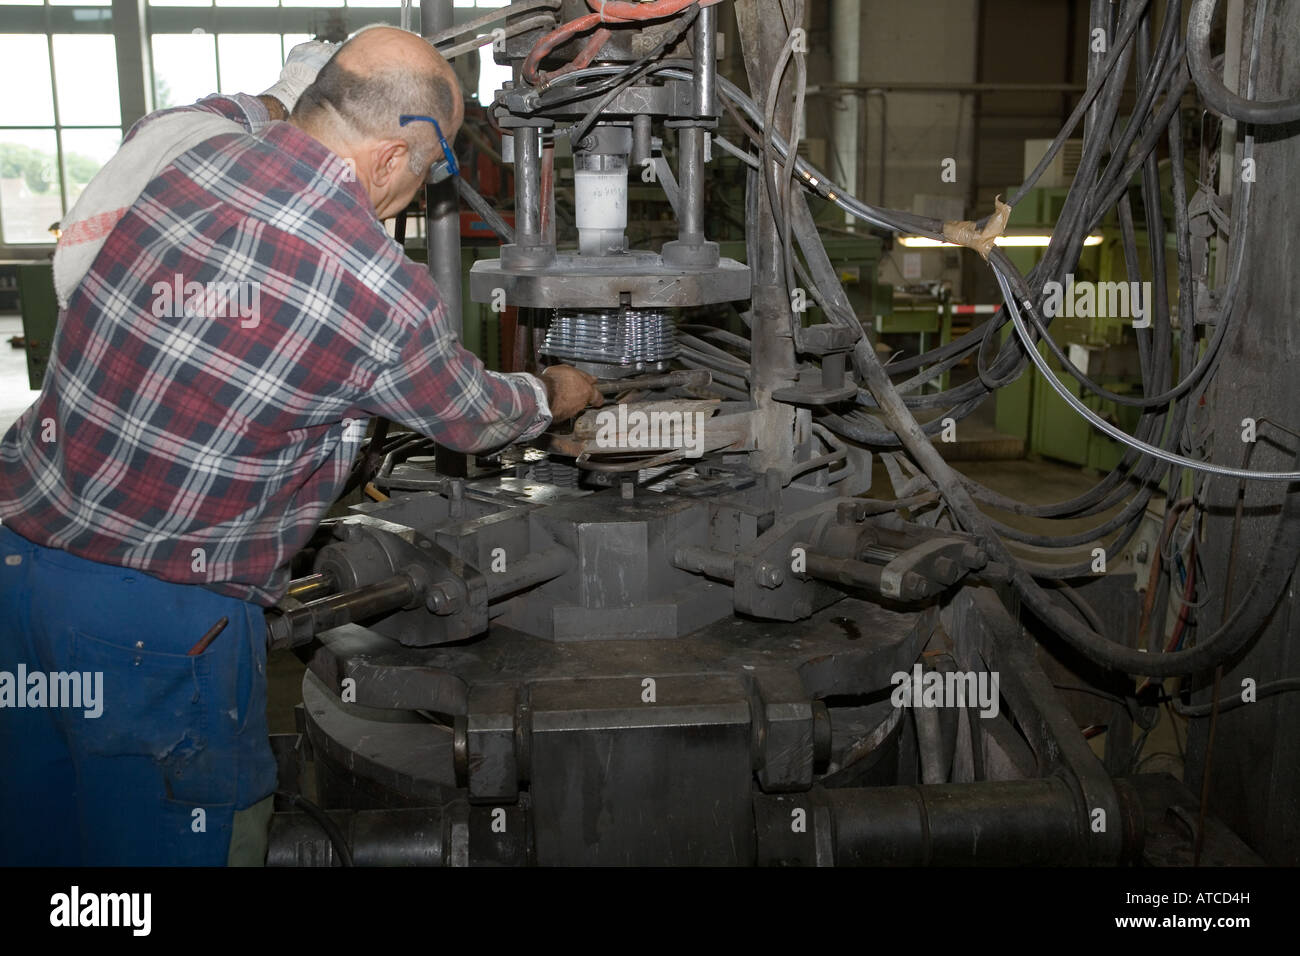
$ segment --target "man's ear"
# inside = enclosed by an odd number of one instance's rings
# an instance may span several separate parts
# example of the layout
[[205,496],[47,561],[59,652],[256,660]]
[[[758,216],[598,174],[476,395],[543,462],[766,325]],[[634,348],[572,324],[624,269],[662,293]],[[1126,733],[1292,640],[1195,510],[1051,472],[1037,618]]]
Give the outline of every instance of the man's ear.
[[379,140],[372,149],[371,156],[372,184],[381,189],[389,184],[407,162],[408,146],[403,140]]

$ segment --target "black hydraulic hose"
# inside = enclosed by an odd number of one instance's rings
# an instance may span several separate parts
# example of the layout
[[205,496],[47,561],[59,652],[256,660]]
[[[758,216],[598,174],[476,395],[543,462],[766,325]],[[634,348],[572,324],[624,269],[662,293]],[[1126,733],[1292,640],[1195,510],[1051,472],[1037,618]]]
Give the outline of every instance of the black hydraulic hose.
[[1216,665],[1244,647],[1270,617],[1300,558],[1300,494],[1288,493],[1271,544],[1247,594],[1221,628],[1194,648],[1163,654],[1146,654],[1107,640],[1063,611],[1006,549],[951,468],[936,451],[897,394],[869,344],[860,340],[854,351],[854,367],[876,397],[888,419],[913,457],[939,488],[954,515],[967,530],[979,535],[992,560],[1007,565],[1014,590],[1037,617],[1060,634],[1063,640],[1094,663],[1134,675],[1162,678],[1198,673]]
[[[833,413],[818,417],[818,422],[845,437],[862,444],[885,448],[898,448],[902,444],[896,432],[889,430],[879,430],[881,423],[876,419],[852,413],[852,418]],[[943,430],[946,418],[960,421],[971,414],[992,394],[988,393],[948,410],[949,412],[923,425],[924,434],[937,435]],[[861,417],[865,417],[869,420],[864,423]]]
[[[1098,576],[1099,572],[1093,569],[1097,560],[1091,553],[1086,558],[1073,564],[1066,565],[1034,561],[1027,557],[1018,557],[1020,566],[1028,572],[1031,577],[1042,579],[1071,579]],[[1104,549],[1107,554],[1121,554],[1132,539],[1141,528],[1143,523],[1143,514],[1138,514],[1130,522]]]
[[[1216,0],[1194,0],[1189,17],[1187,37],[1187,58],[1192,77],[1203,99],[1209,107],[1218,113],[1244,123],[1263,125],[1272,125],[1300,121],[1300,96],[1282,100],[1259,102],[1244,98],[1227,89],[1223,82],[1213,74],[1209,44],[1212,23],[1217,6]],[[1256,9],[1256,16],[1264,16],[1265,4],[1259,3]]]
[[[1043,339],[1064,370],[1087,388],[1105,399],[1129,406],[1145,407],[1164,404],[1184,394],[1205,377],[1206,373],[1216,367],[1234,310],[1235,299],[1244,265],[1245,241],[1236,241],[1230,251],[1229,277],[1225,289],[1222,308],[1205,352],[1192,370],[1185,373],[1177,385],[1159,394],[1137,399],[1112,392],[1094,381],[1075,366],[1057,343],[1046,334],[1046,329],[1035,309],[1024,310],[1033,328]],[[1253,183],[1244,179],[1240,184],[1240,195],[1235,205],[1231,236],[1243,238],[1249,226],[1250,200]],[[1194,315],[1184,317],[1184,335],[1194,332]],[[1248,142],[1246,153],[1248,159],[1253,152],[1252,144]]]

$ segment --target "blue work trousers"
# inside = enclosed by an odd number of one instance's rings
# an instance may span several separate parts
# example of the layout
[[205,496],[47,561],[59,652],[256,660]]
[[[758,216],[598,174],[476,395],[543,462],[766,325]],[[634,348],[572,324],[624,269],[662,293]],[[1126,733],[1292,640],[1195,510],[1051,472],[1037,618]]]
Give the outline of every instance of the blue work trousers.
[[[225,865],[234,814],[273,793],[277,776],[266,721],[266,630],[261,607],[196,586],[169,583],[135,570],[92,562],[30,541],[0,526],[0,865]],[[201,654],[188,653],[223,616],[229,623]]]

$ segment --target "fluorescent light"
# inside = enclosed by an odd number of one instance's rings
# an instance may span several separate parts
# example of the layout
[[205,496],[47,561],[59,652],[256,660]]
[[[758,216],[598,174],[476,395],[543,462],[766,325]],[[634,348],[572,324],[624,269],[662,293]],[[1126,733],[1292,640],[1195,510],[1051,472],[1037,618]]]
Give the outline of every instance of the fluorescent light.
[[[1048,235],[1005,235],[994,238],[995,245],[1006,247],[1046,247],[1052,238]],[[924,248],[955,247],[955,243],[943,242],[928,237],[914,236],[903,236],[899,241],[905,248]],[[1088,235],[1084,241],[1084,246],[1096,246],[1104,240],[1101,235]]]

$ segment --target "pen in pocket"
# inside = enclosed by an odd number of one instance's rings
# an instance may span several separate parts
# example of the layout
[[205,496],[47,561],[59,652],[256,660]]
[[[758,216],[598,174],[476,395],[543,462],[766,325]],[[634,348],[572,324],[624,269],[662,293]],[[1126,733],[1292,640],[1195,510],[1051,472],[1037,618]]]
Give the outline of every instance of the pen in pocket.
[[195,656],[204,652],[212,642],[224,629],[228,623],[228,617],[221,617],[200,639],[187,653],[187,656]]

